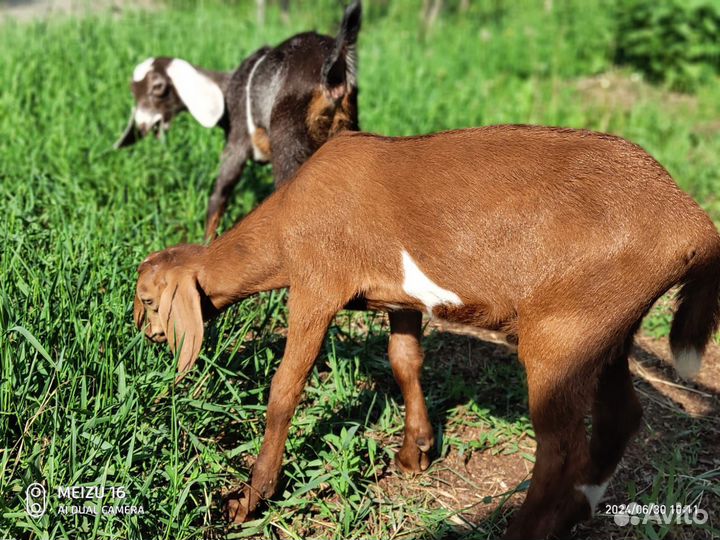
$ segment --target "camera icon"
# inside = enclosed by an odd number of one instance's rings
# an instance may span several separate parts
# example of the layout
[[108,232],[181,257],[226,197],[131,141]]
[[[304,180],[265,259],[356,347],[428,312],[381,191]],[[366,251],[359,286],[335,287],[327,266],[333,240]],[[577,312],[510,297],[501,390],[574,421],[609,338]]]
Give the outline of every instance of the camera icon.
[[45,514],[46,510],[46,491],[43,485],[36,483],[32,483],[26,489],[26,502],[25,506],[26,512],[30,517],[37,520]]

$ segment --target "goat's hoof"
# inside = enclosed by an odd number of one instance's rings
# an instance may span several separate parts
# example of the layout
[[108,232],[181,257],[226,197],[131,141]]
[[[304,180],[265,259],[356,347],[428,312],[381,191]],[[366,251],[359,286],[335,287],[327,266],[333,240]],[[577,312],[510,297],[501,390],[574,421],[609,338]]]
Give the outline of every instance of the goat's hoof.
[[239,492],[228,496],[225,503],[225,507],[227,520],[230,524],[241,524],[247,521],[251,515],[252,510],[249,506],[249,496],[244,492]]
[[395,461],[397,465],[403,473],[412,475],[421,473],[428,469],[430,462],[430,451],[433,445],[431,441],[427,441],[424,439],[419,439],[414,442],[404,443],[402,447],[395,456]]
[[574,488],[570,491],[551,493],[540,505],[536,504],[526,508],[525,503],[513,517],[502,540],[549,539],[563,539],[570,538],[573,527],[579,523],[591,517],[590,507],[584,494]]

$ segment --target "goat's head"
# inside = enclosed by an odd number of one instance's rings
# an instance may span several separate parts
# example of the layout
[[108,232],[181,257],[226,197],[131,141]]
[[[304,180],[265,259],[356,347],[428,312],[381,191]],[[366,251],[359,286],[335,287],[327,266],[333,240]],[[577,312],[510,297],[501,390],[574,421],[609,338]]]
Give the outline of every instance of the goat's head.
[[203,320],[203,305],[205,296],[198,283],[197,276],[197,261],[204,248],[196,245],[181,245],[151,254],[138,268],[138,279],[134,301],[134,320],[137,327],[144,332],[147,338],[160,343],[167,342],[174,353],[180,351],[178,359],[178,370],[180,374],[190,369],[198,357],[204,335]]
[[159,137],[168,129],[173,118],[180,112],[188,110],[199,123],[206,127],[213,127],[220,121],[225,110],[225,102],[222,90],[215,81],[184,60],[164,57],[147,59],[135,67],[131,84],[131,88],[136,104],[132,111],[125,132],[115,144],[115,149],[131,145],[152,131]]

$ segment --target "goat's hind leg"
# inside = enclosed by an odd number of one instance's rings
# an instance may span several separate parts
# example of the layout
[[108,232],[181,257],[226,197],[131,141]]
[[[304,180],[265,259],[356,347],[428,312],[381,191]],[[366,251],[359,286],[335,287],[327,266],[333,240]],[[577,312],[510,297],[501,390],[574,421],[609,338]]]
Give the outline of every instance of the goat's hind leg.
[[642,415],[642,409],[633,386],[628,364],[628,356],[632,346],[633,340],[632,334],[623,346],[617,350],[608,363],[604,366],[599,379],[592,410],[592,434],[590,444],[591,462],[585,479],[578,488],[585,493],[591,511],[594,512],[605,491],[614,472],[624,453],[630,439],[639,428]]
[[592,345],[603,342],[597,335],[592,338],[592,330],[576,319],[562,320],[548,320],[530,330],[521,330],[519,338],[519,355],[526,368],[528,385],[530,413],[537,441],[536,460],[530,487],[523,505],[513,518],[506,534],[505,539],[534,539],[565,535],[577,522],[591,517],[584,493],[577,488],[586,476],[590,459],[590,448],[584,422],[585,415],[589,412],[596,380],[604,356]]
[[418,473],[427,469],[430,462],[430,452],[434,445],[433,429],[429,419],[421,383],[421,376],[423,361],[423,354],[420,342],[422,327],[422,313],[415,311],[398,311],[389,313],[391,332],[388,352],[392,370],[396,381],[400,387],[405,405],[405,430],[403,444],[396,456],[396,463],[405,473]]

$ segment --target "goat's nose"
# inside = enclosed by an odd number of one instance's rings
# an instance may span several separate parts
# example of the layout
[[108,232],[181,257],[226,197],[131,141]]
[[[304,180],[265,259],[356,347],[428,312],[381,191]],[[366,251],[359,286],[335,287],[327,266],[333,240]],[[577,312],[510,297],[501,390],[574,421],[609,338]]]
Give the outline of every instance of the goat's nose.
[[153,341],[157,343],[163,343],[167,341],[167,338],[164,332],[160,331],[161,332],[156,332],[151,335],[150,338]]
[[159,343],[164,343],[167,339],[165,335],[164,331],[161,330],[157,331],[150,326],[152,325],[148,325],[145,329],[145,334],[146,338],[154,342]]

